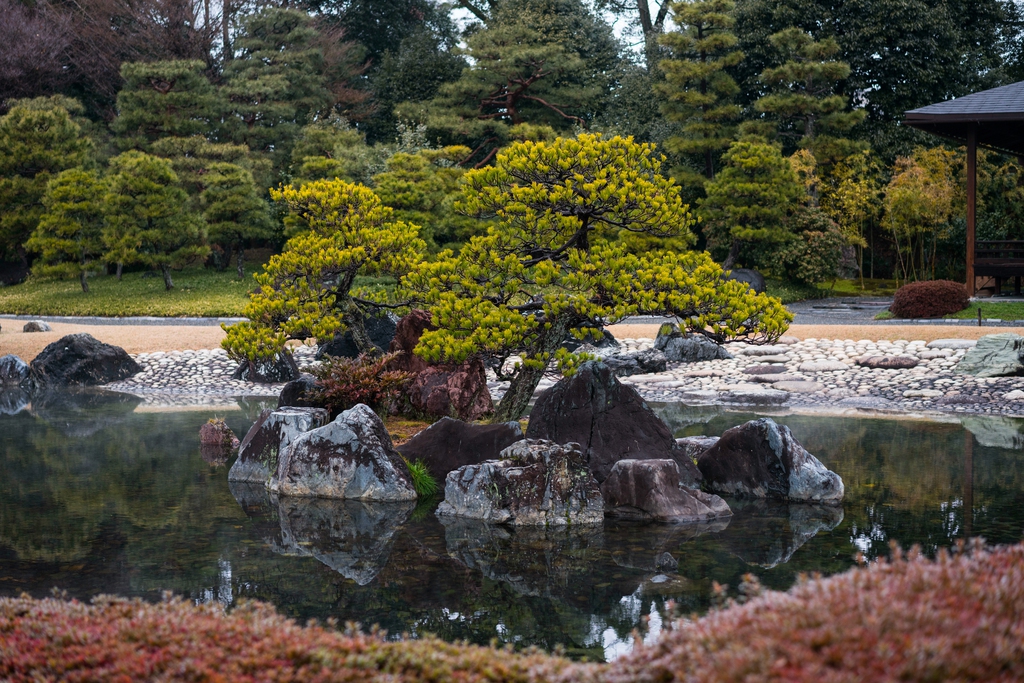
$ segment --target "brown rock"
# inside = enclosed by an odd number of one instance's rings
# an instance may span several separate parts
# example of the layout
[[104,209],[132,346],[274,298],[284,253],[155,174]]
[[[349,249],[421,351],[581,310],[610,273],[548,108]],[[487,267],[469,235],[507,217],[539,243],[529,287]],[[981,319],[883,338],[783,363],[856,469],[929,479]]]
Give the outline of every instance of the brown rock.
[[222,419],[211,419],[200,427],[200,444],[207,446],[217,446],[228,449],[237,448],[239,444],[239,441],[233,432]]
[[601,488],[607,514],[631,518],[672,522],[699,522],[732,515],[728,505],[719,496],[681,487],[679,467],[674,460],[663,459],[659,460],[621,460],[616,463]]
[[476,358],[459,365],[447,365],[429,366],[416,375],[408,390],[409,400],[414,409],[434,417],[454,417],[468,421],[476,420],[493,413],[494,408],[487,385],[483,362]]
[[648,406],[634,388],[620,383],[607,365],[597,362],[587,362],[580,366],[575,375],[562,380],[539,396],[530,416],[526,438],[548,440],[558,443],[575,442],[581,444],[590,467],[599,484],[606,479],[615,463],[624,459],[672,459],[678,463],[684,485],[696,486],[701,479],[700,472],[682,449],[678,448],[669,427]]
[[396,449],[410,462],[422,461],[436,480],[442,483],[450,472],[466,465],[477,464],[487,460],[498,459],[503,449],[524,438],[519,422],[511,422],[500,424],[472,424],[446,417],[417,434]]
[[857,365],[874,369],[910,369],[916,367],[920,362],[917,358],[910,356],[865,356],[857,360]]
[[429,367],[429,363],[414,355],[413,351],[418,343],[424,331],[431,329],[430,314],[423,310],[415,309],[400,319],[393,339],[389,347],[388,352],[398,354],[391,363],[392,369],[416,373],[420,372]]

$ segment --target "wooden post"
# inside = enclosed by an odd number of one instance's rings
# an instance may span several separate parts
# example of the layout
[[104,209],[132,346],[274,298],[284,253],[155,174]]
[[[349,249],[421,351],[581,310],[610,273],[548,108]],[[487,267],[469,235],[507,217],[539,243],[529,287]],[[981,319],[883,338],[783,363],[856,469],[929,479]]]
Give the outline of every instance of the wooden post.
[[975,276],[974,269],[975,249],[976,199],[976,162],[977,140],[977,123],[971,123],[968,128],[967,151],[967,193],[966,220],[967,224],[966,267],[966,283],[969,296],[973,297],[975,293]]

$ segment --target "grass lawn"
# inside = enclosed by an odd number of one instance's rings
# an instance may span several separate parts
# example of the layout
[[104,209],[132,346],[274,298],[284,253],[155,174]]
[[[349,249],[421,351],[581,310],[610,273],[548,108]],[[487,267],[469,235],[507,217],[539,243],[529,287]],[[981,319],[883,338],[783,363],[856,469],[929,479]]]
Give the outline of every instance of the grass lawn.
[[983,301],[979,302],[972,302],[969,307],[957,313],[945,316],[946,318],[963,319],[976,319],[978,314],[978,308],[982,308],[982,318],[987,319],[991,318],[1005,320],[1024,320],[1024,302],[998,302]]

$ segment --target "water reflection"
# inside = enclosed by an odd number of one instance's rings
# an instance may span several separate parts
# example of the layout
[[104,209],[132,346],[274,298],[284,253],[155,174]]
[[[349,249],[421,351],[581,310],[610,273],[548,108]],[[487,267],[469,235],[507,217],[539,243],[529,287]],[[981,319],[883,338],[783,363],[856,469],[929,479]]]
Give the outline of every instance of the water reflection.
[[[871,558],[887,553],[889,540],[922,545],[928,553],[973,533],[1002,544],[1024,538],[1024,453],[1019,448],[1020,423],[998,418],[966,420],[961,424],[791,415],[779,418],[813,454],[844,477],[848,496],[842,508],[737,502],[734,517],[706,526],[645,525],[611,519],[600,529],[514,530],[455,520],[442,526],[430,506],[386,506],[269,496],[263,487],[226,482],[226,467],[199,449],[198,429],[211,415],[204,412],[139,413],[129,399],[83,396],[37,405],[0,419],[0,594],[46,594],[55,586],[82,600],[104,592],[158,599],[163,590],[230,605],[242,598],[266,599],[297,620],[331,617],[379,625],[394,634],[432,632],[449,639],[567,648],[570,655],[600,659],[629,649],[634,628],[651,639],[665,617],[665,603],[672,599],[686,612],[702,612],[710,605],[713,582],[735,586],[751,571],[769,588],[788,588],[800,572],[833,573],[850,567],[858,551]],[[665,410],[678,435],[715,434],[754,416],[707,408],[691,413],[677,406]],[[243,434],[261,405],[248,402],[232,412],[217,411],[237,434]]]

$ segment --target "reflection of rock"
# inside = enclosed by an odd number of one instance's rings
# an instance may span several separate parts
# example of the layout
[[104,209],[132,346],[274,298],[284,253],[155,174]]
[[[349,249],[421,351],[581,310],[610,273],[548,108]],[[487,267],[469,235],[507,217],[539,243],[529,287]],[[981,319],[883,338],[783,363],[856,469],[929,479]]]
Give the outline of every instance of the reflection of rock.
[[13,387],[28,388],[30,384],[30,370],[29,365],[20,358],[12,354],[8,354],[0,357],[0,388],[9,388]]
[[957,373],[968,374],[980,377],[992,377],[1024,374],[1024,337],[1013,333],[1001,333],[981,337],[973,348],[969,348],[966,354],[954,368]]
[[716,436],[692,436],[677,438],[676,441],[677,445],[682,449],[686,456],[695,461],[699,458],[699,456],[716,444],[720,438]]
[[478,465],[468,465],[451,472],[446,479],[445,498],[436,511],[439,516],[465,517],[493,523],[520,526],[559,526],[601,523],[604,505],[599,487],[588,467],[579,445],[575,443],[560,445],[548,441],[531,439],[517,442],[501,452],[501,459],[486,461]]
[[831,531],[842,522],[844,515],[842,506],[819,505],[803,503],[786,503],[761,500],[733,504],[734,515],[728,529],[722,536],[723,544],[735,555],[748,563],[768,568],[787,562],[799,548],[821,531]]
[[326,410],[313,408],[286,407],[275,410],[266,408],[247,433],[239,446],[239,456],[229,472],[228,479],[232,481],[246,481],[265,484],[277,470],[280,454],[291,446],[298,436],[308,431],[323,426],[327,421],[328,415]]
[[716,444],[699,456],[698,464],[708,488],[717,493],[746,498],[758,498],[838,504],[842,501],[844,490],[842,479],[809,453],[796,441],[788,427],[778,425],[769,418],[760,418],[725,431]]
[[13,415],[18,413],[28,407],[30,400],[30,394],[26,391],[18,387],[0,389],[0,415]]
[[233,481],[229,480],[228,485],[230,492],[248,517],[261,516],[277,510],[270,494],[262,484]]
[[972,433],[980,445],[988,447],[1018,450],[1024,449],[1024,419],[1001,416],[989,416],[977,415],[960,417],[963,427]]
[[141,371],[141,367],[121,348],[103,343],[88,334],[80,333],[65,336],[45,347],[31,362],[31,372],[38,383],[53,387],[74,386],[93,386],[126,379]]
[[404,523],[415,506],[414,502],[394,503],[369,503],[357,501],[281,496],[278,501],[281,530],[281,545],[278,552],[303,556],[312,556],[343,576],[361,585],[370,584],[387,562],[396,530]]
[[407,466],[401,456],[395,449],[381,419],[366,404],[358,404],[352,408],[342,412],[331,424],[300,434],[287,449],[282,448],[276,474],[270,481],[271,490],[283,495],[314,496],[329,498],[356,499],[381,502],[413,500],[417,498]]
[[633,387],[620,383],[608,367],[600,362],[583,363],[573,376],[563,379],[540,395],[531,413],[526,436],[532,439],[544,439],[563,444],[573,442],[581,445],[596,481],[603,482],[616,462],[623,459],[672,459],[678,463],[684,483],[692,486],[701,480],[700,473],[690,459],[686,458],[678,448],[668,427],[650,408]]
[[515,529],[492,525],[476,520],[440,517],[445,529],[445,538],[449,555],[469,568],[480,572],[488,578],[506,583],[519,595],[553,597],[560,597],[586,587],[594,574],[594,564],[604,542],[601,526],[546,527],[519,527]]
[[60,430],[66,436],[80,438],[85,437],[127,420],[142,400],[133,395],[92,388],[64,388],[60,390],[51,389],[35,394],[31,397],[31,413]]
[[423,461],[431,475],[439,482],[443,482],[450,472],[466,465],[478,464],[484,461],[498,459],[501,451],[524,437],[519,422],[495,424],[473,424],[445,417],[417,434],[397,449],[409,462]]
[[621,460],[616,463],[608,477],[601,486],[607,512],[611,515],[636,519],[683,523],[699,522],[732,515],[729,506],[720,497],[694,489],[687,489],[681,485],[678,465],[672,460]]
[[637,569],[646,572],[675,570],[685,551],[680,547],[704,534],[724,531],[730,525],[732,516],[708,521],[684,524],[649,524],[627,520],[617,521],[609,520],[605,527],[605,545],[616,549],[612,556],[616,565],[627,568]]
[[[689,405],[679,402],[652,404],[652,407],[658,416],[664,420],[674,435],[694,425],[705,425],[723,413],[723,408],[717,404],[709,405]],[[709,392],[713,394],[717,400],[717,392]]]

